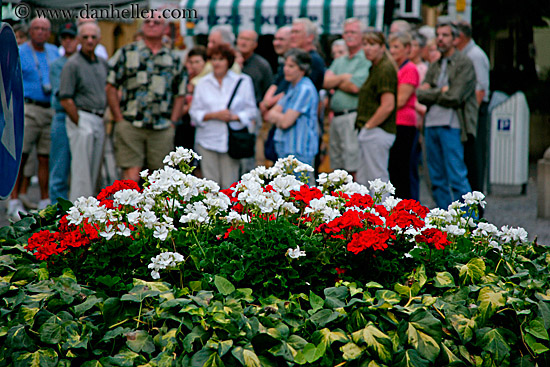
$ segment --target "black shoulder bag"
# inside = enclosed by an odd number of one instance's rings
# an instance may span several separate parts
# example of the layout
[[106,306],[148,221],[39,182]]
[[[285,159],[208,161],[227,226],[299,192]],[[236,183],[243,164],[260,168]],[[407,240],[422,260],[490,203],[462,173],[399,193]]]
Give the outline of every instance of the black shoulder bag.
[[[256,137],[255,134],[249,133],[248,128],[246,127],[236,130],[231,128],[230,123],[227,123],[228,131],[228,154],[231,158],[236,159],[249,158],[254,156],[255,152]],[[243,78],[240,78],[235,87],[229,100],[227,107],[229,109]]]

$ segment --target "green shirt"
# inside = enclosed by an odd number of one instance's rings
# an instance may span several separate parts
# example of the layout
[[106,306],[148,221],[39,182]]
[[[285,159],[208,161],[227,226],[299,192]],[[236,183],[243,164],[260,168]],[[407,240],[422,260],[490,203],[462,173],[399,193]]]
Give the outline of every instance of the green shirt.
[[[333,61],[329,69],[336,75],[347,73],[352,74],[351,81],[354,84],[359,87],[364,83],[368,76],[371,62],[365,58],[365,54],[361,48],[354,56],[350,58],[347,56],[339,57]],[[331,100],[331,109],[336,112],[340,112],[346,110],[356,109],[358,102],[358,95],[345,92],[337,88]]]
[[[359,100],[358,105],[357,117],[355,125],[358,130],[363,127],[376,111],[380,105],[381,101],[381,96],[385,93],[393,93],[395,100],[395,105],[397,105],[397,72],[394,66],[385,54],[380,62],[376,65],[371,66],[368,78],[361,88],[358,96]],[[396,108],[392,112],[384,122],[378,126],[389,133],[396,134]]]

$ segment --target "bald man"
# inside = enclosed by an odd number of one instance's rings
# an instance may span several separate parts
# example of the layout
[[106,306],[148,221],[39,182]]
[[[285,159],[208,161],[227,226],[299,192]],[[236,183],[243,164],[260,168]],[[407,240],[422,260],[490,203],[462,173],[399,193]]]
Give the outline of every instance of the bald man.
[[[30,22],[29,33],[29,41],[22,44],[19,50],[22,70],[25,106],[24,133],[21,167],[23,167],[27,161],[32,148],[36,146],[38,157],[38,172],[40,195],[39,209],[43,209],[50,203],[48,191],[50,141],[50,132],[53,113],[51,106],[51,85],[49,77],[50,65],[59,57],[57,47],[47,42],[51,33],[51,22],[45,18],[35,18]],[[19,197],[19,190],[22,173],[22,168],[19,173],[19,177],[12,192],[11,199],[8,204],[8,215],[14,219],[19,219],[19,212],[24,212],[25,210]]]
[[237,49],[242,55],[244,60],[242,70],[242,72],[250,76],[253,80],[255,92],[256,104],[259,104],[270,85],[273,77],[273,75],[271,67],[267,60],[254,52],[258,45],[258,34],[252,30],[243,30],[238,34],[237,41]]

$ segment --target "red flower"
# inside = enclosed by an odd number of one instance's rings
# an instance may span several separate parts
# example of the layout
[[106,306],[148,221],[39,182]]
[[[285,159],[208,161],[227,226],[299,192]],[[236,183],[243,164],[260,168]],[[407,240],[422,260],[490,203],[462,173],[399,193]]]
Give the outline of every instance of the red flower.
[[229,189],[224,189],[219,191],[224,194],[229,198],[231,203],[234,204],[232,203],[238,202],[238,198],[235,196],[234,195],[234,190],[231,188],[227,188]]
[[142,192],[139,186],[135,181],[131,180],[117,180],[110,186],[108,186],[102,190],[97,197],[100,202],[100,204],[112,210],[112,200],[108,199],[115,193],[119,191],[128,189],[137,190],[138,192]]
[[386,222],[388,227],[392,228],[396,226],[403,229],[412,226],[417,229],[425,226],[425,222],[419,218],[418,218],[416,214],[412,214],[405,210],[398,210],[396,211],[392,211],[392,213]]
[[233,226],[229,227],[223,237],[225,239],[227,239],[228,238],[230,233],[234,230],[239,229],[244,235],[244,225],[239,225],[241,226],[235,227]]
[[402,200],[397,204],[393,210],[396,211],[402,210],[407,211],[411,213],[413,213],[422,218],[425,218],[428,213],[429,213],[429,209],[425,206],[421,205],[420,203],[415,200],[409,199],[405,199],[403,200]]
[[324,196],[323,195],[322,193],[318,188],[314,187],[311,188],[307,185],[302,185],[299,191],[293,190],[291,191],[291,195],[293,196],[296,201],[302,201],[307,205],[309,205],[310,201],[314,199],[318,199]]
[[345,204],[345,207],[358,207],[364,209],[372,207],[374,205],[374,201],[370,195],[364,195],[356,193],[351,196],[349,201]]
[[415,239],[418,242],[422,242],[428,245],[432,245],[439,250],[443,250],[446,246],[450,244],[447,238],[447,234],[438,229],[434,228],[429,228],[422,231],[422,233],[416,236]]
[[373,229],[369,228],[364,231],[357,233],[353,234],[351,242],[347,245],[347,250],[356,254],[366,249],[371,248],[374,250],[383,250],[388,247],[388,243],[390,239],[395,239],[395,235],[393,233],[389,228],[378,227]]

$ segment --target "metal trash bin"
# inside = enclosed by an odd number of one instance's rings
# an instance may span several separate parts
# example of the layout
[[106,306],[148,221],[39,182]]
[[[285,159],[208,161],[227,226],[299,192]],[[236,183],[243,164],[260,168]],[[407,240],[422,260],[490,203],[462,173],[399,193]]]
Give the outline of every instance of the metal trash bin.
[[525,95],[521,92],[517,92],[500,104],[492,109],[491,115],[490,184],[515,185],[522,185],[522,194],[525,194],[528,180],[528,173],[529,135],[530,113]]

